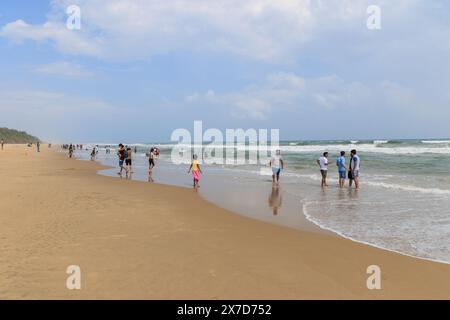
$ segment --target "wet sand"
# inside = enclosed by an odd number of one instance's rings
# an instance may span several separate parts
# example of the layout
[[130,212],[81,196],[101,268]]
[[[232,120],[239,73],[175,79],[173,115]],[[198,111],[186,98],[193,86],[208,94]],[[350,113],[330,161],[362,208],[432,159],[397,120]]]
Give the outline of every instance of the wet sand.
[[[103,167],[95,163],[72,160],[43,146],[40,154],[24,146],[8,146],[0,153],[0,245],[0,298],[5,299],[229,299],[303,299],[450,298],[450,266],[412,258],[381,250],[327,234],[291,229],[243,217],[207,202],[191,189],[118,179],[95,174]],[[370,265],[380,265],[382,273],[382,290],[368,290],[366,286],[366,268]],[[67,290],[66,285],[66,268],[70,265],[80,265],[82,274],[80,290]]]

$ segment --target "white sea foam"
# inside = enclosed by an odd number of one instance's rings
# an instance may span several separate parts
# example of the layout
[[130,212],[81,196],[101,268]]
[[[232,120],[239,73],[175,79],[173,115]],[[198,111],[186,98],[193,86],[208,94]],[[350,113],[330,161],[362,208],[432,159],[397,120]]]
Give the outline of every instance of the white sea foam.
[[425,140],[421,141],[422,143],[427,144],[450,144],[450,140]]
[[[334,152],[338,153],[343,150],[348,150],[356,147],[351,144],[331,144],[329,145],[289,145],[270,147],[271,146],[266,147],[254,145],[234,145],[224,146],[224,149],[235,149],[239,151],[263,152],[268,151],[275,151],[277,148],[286,153],[321,153],[325,151]],[[386,144],[360,144],[355,148],[360,152],[365,152],[396,155],[397,154],[450,154],[450,146],[419,146],[421,145],[413,146],[389,146]],[[159,146],[163,150],[169,150],[176,146],[185,151],[190,150],[190,148],[200,148],[201,145],[168,144]]]
[[377,145],[378,144],[385,144],[389,143],[389,140],[374,140],[374,141],[373,143]]
[[450,190],[441,189],[437,188],[424,188],[415,186],[407,185],[393,184],[381,182],[367,181],[365,183],[371,186],[381,187],[384,188],[398,190],[413,192],[417,192],[429,194],[444,195],[450,195]]
[[348,235],[344,232],[337,230],[337,228],[333,228],[329,227],[324,224],[317,221],[309,212],[307,208],[309,204],[313,204],[315,202],[303,201],[302,209],[303,213],[307,220],[313,223],[322,229],[330,231],[344,238],[360,243],[371,246],[376,248],[393,252],[407,256],[420,259],[447,264],[450,264],[450,262],[442,259],[431,258],[419,255],[414,255],[408,252],[404,252],[396,249],[390,248],[387,246],[382,244],[375,241],[365,241]]
[[[450,190],[446,189],[432,188],[426,188],[410,185],[398,184],[383,182],[372,181],[376,180],[377,176],[368,177],[368,178],[364,180],[364,185],[388,189],[404,191],[409,192],[417,192],[425,194],[446,195],[450,195]],[[284,173],[289,176],[294,176],[300,178],[305,178],[310,179],[316,181],[322,180],[319,174],[306,174],[288,173]],[[337,179],[329,178],[328,181],[331,182],[337,182]]]

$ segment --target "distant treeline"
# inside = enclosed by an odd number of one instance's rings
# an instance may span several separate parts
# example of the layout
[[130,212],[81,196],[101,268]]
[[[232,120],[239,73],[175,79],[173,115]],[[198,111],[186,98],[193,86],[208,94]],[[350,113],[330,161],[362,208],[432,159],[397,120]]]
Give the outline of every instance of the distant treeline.
[[12,129],[4,128],[0,128],[0,140],[4,140],[6,144],[7,143],[12,144],[33,143],[40,141],[40,139],[34,136],[30,135],[24,131],[20,131]]

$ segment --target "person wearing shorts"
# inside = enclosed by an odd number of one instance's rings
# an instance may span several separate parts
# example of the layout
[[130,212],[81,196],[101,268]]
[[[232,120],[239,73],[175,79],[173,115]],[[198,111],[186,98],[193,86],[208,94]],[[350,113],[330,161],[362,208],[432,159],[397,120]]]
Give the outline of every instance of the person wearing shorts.
[[327,181],[328,163],[328,152],[324,152],[322,156],[317,160],[317,164],[319,165],[322,178],[321,183],[321,187],[327,187]]
[[269,165],[271,166],[272,170],[272,180],[273,184],[278,184],[279,182],[280,174],[282,169],[284,169],[284,162],[281,156],[281,150],[276,150],[276,154],[271,158]]
[[346,166],[345,151],[341,151],[340,155],[341,156],[337,158],[336,162],[337,168],[338,166],[339,184],[340,188],[343,188],[345,183],[347,169]]
[[349,184],[350,188],[352,185],[352,181],[353,179],[355,183],[355,188],[358,189],[359,189],[359,185],[360,167],[360,159],[358,155],[356,150],[352,150],[351,153],[350,170],[349,175],[351,171],[351,173],[352,179]]
[[119,164],[120,170],[117,174],[122,175],[122,171],[125,170],[126,173],[128,173],[126,167],[124,167],[124,163],[126,158],[127,158],[125,146],[124,148],[123,144],[119,144],[118,150],[117,153],[119,161]]
[[151,148],[149,154],[148,152],[149,162],[149,171],[151,171],[155,166],[155,148]]
[[127,152],[127,157],[125,161],[125,164],[129,173],[133,173],[132,170],[132,150],[131,148],[127,146],[126,148]]

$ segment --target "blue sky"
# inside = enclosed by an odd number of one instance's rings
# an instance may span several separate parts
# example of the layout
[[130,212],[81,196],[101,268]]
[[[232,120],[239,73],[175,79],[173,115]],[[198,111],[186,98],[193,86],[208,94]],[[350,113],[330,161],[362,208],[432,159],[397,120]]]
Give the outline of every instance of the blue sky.
[[[203,120],[205,128],[255,128],[280,129],[281,139],[333,139],[449,137],[450,75],[450,9],[447,1],[391,0],[367,1],[321,0],[172,0],[69,0],[44,1],[2,0],[0,6],[0,125],[26,130],[45,139],[56,141],[74,141],[135,142],[168,141],[172,131],[178,128],[192,129],[194,120]],[[82,26],[81,30],[66,29],[66,8],[73,4],[80,6]],[[381,30],[370,30],[366,27],[367,7],[373,3],[381,8]]]

